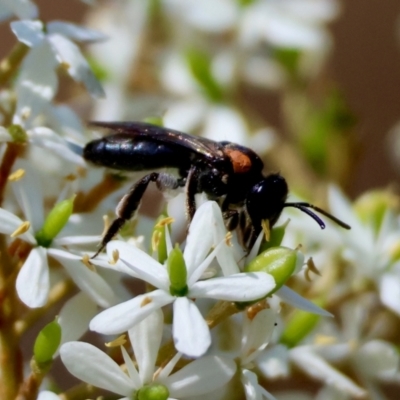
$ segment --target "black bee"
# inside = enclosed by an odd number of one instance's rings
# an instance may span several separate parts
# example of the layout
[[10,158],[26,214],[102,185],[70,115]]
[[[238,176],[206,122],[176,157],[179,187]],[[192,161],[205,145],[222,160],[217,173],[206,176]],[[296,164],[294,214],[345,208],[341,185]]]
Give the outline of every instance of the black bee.
[[276,173],[263,175],[263,162],[255,152],[248,148],[228,141],[216,142],[205,138],[192,136],[178,131],[142,122],[91,122],[91,126],[110,129],[113,134],[90,142],[85,146],[83,155],[86,160],[96,165],[124,171],[152,171],[165,167],[178,169],[177,176],[163,172],[151,172],[136,182],[118,204],[116,212],[117,216],[103,237],[98,251],[95,256],[100,252],[138,208],[149,182],[155,182],[159,190],[186,188],[186,209],[189,221],[193,218],[196,208],[195,197],[197,193],[205,192],[208,198],[219,202],[228,229],[233,230],[239,227],[243,245],[246,249],[250,248],[262,229],[262,221],[267,221],[270,227],[274,226],[284,207],[295,207],[308,214],[324,229],[326,225],[310,208],[329,218],[345,229],[351,229],[348,225],[321,209],[308,203],[300,202],[286,202],[288,194],[288,185],[283,177]]

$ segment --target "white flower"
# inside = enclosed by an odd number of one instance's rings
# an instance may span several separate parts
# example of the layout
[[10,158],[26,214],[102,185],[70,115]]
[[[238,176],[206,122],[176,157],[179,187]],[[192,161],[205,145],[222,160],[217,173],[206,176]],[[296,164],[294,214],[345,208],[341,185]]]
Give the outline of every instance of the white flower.
[[[209,255],[210,243],[214,235],[212,226],[205,227],[202,220],[204,213],[212,213],[213,202],[206,202],[198,209],[191,224],[183,257],[187,275],[184,289],[182,294],[177,294],[172,291],[173,283],[164,265],[160,264],[144,252],[121,241],[110,242],[106,248],[110,258],[117,249],[120,258],[126,267],[116,267],[151,284],[157,290],[137,296],[131,300],[105,310],[93,319],[90,324],[90,329],[106,334],[114,334],[123,332],[129,329],[155,310],[169,304],[173,304],[174,315],[173,326],[173,334],[175,345],[178,351],[190,356],[197,357],[205,353],[211,343],[211,338],[208,326],[193,300],[197,298],[205,298],[232,301],[245,302],[262,298],[274,288],[275,284],[273,277],[263,272],[255,273],[242,273],[221,277],[212,278],[204,281],[199,280],[210,263],[224,243],[222,241]],[[170,254],[172,245],[166,241]]]
[[[77,285],[81,289],[99,305],[106,307],[115,302],[114,295],[109,285],[95,272],[91,270],[82,263],[82,258],[63,249],[66,246],[87,243],[95,243],[99,241],[99,236],[79,236],[61,237],[57,235],[47,247],[38,242],[35,236],[43,226],[44,218],[43,201],[40,181],[31,165],[25,161],[19,160],[16,164],[16,168],[23,167],[25,175],[22,179],[13,183],[13,188],[18,202],[29,224],[29,228],[22,233],[18,237],[30,244],[32,248],[17,277],[16,286],[19,297],[29,307],[41,307],[46,303],[50,287],[50,278],[48,260],[48,255],[60,262]],[[18,230],[25,223],[19,217],[4,209],[0,209],[0,232],[10,235]]]
[[140,390],[155,384],[164,386],[167,390],[169,399],[180,399],[196,395],[206,394],[226,384],[232,377],[236,369],[234,361],[224,357],[212,356],[207,356],[193,362],[175,373],[170,374],[182,355],[178,353],[167,365],[155,371],[155,363],[161,341],[163,328],[163,316],[161,310],[156,310],[132,328],[128,332],[135,356],[139,371],[137,369],[123,346],[121,348],[127,370],[127,374],[108,356],[97,348],[87,343],[71,342],[63,345],[60,351],[61,359],[69,371],[78,378],[93,385],[121,395],[127,400],[132,398]]
[[36,18],[38,13],[37,7],[32,1],[28,0],[0,0],[0,20],[6,19],[14,15],[21,19],[29,19]]
[[57,90],[58,82],[55,69],[59,64],[64,66],[73,79],[84,84],[91,95],[95,97],[104,97],[103,89],[91,71],[89,65],[81,53],[77,45],[71,41],[74,40],[82,43],[104,40],[104,36],[97,32],[69,23],[54,21],[47,23],[45,34],[43,22],[38,21],[27,20],[11,22],[11,27],[18,40],[32,49],[24,61],[17,83],[17,106],[14,118],[14,123],[22,125],[29,125],[33,120],[49,103],[53,98]]

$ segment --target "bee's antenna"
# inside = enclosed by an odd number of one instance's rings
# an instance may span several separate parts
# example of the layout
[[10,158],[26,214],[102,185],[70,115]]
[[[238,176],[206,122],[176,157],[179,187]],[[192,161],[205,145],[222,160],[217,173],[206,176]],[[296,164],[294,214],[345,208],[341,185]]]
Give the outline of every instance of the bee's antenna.
[[323,230],[325,227],[325,223],[314,213],[310,210],[310,208],[320,213],[333,221],[340,226],[345,229],[351,229],[351,227],[331,214],[324,210],[320,208],[309,203],[303,202],[298,202],[294,203],[285,203],[283,207],[293,207],[299,209],[308,215],[316,221]]

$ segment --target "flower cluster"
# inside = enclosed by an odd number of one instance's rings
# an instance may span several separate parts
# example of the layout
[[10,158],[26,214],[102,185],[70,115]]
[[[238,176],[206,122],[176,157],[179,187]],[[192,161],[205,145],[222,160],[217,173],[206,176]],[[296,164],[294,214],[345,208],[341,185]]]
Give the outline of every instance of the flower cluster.
[[[325,232],[307,215],[286,208],[273,227],[266,223],[251,249],[241,244],[242,225],[250,222],[239,220],[238,229],[229,232],[221,198],[196,194],[196,212],[188,224],[185,188],[165,194],[164,209],[150,186],[142,201],[144,212],[126,223],[98,255],[97,251],[104,227],[109,228],[117,202],[141,176],[94,168],[82,159],[82,148],[97,134],[86,130],[83,119],[106,120],[144,119],[188,132],[195,132],[215,141],[226,140],[253,148],[262,159],[268,152],[273,166],[280,169],[283,157],[288,176],[298,178],[300,193],[316,194],[325,182],[343,175],[329,175],[331,150],[346,142],[336,120],[351,124],[350,114],[338,93],[327,92],[323,106],[317,107],[306,89],[323,70],[332,42],[326,25],[339,15],[337,0],[140,0],[121,2],[86,1],[88,27],[65,21],[40,21],[37,4],[28,0],[0,0],[0,19],[15,37],[14,49],[0,62],[0,323],[0,399],[78,400],[101,397],[107,390],[113,400],[232,399],[260,400],[278,397],[312,399],[385,398],[384,386],[399,384],[399,355],[395,340],[400,312],[400,224],[395,195],[386,191],[368,192],[351,204],[337,186],[330,185],[326,192],[330,210],[353,228],[347,232],[328,222]],[[282,114],[291,137],[284,141],[266,121],[260,103],[249,106],[246,93],[275,93],[282,97]],[[70,387],[54,373],[58,356],[69,373],[84,382]],[[343,166],[349,164],[349,147],[342,151]],[[239,203],[240,216],[248,218],[246,204]],[[322,137],[333,145],[329,148],[320,145]],[[26,337],[36,337],[27,351]],[[22,338],[25,353],[29,359],[21,358]]]

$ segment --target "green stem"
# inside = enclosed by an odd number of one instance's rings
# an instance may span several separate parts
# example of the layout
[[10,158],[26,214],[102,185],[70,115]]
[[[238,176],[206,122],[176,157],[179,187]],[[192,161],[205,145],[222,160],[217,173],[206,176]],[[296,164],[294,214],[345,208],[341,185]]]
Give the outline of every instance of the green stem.
[[18,42],[11,51],[9,55],[0,62],[0,87],[5,85],[12,77],[16,72],[21,63],[28,52],[30,48],[26,45],[20,42]]

